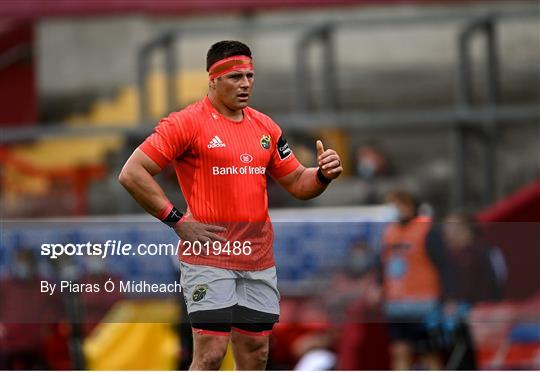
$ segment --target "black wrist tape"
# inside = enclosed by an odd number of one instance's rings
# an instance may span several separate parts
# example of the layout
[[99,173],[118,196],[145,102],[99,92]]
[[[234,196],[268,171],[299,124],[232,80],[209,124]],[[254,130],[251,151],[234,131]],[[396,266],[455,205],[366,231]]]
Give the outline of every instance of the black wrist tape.
[[323,184],[328,185],[332,180],[325,177],[322,172],[320,168],[318,168],[317,173],[317,177],[319,181]]
[[174,206],[166,218],[161,221],[170,227],[173,228],[179,220],[183,217],[183,213],[182,213],[175,207]]

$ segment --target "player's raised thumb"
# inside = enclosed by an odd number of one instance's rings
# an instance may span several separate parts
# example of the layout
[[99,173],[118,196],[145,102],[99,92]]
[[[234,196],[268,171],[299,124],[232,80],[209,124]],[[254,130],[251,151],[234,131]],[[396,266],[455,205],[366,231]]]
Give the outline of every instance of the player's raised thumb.
[[318,156],[322,155],[324,151],[324,147],[322,143],[322,141],[318,140],[316,141],[317,155]]

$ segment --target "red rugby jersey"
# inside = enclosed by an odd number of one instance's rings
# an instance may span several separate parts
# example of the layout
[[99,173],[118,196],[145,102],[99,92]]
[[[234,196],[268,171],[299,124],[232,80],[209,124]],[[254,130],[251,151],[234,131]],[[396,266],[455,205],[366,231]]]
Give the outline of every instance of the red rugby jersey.
[[[266,184],[266,173],[278,179],[290,173],[300,165],[285,140],[278,125],[267,116],[251,108],[245,108],[242,122],[234,122],[221,115],[213,106],[210,100],[206,98],[160,120],[153,133],[138,147],[162,168],[169,162],[173,162],[181,189],[188,205],[186,221],[194,220],[204,223],[223,226],[228,229],[223,235],[229,242],[228,248],[224,242],[216,250],[203,248],[199,255],[197,249],[184,250],[189,246],[183,245],[181,259],[185,262],[239,270],[262,270],[274,265],[272,248],[273,242],[273,232],[269,217]],[[251,248],[251,254],[233,252],[233,246],[247,243]]]

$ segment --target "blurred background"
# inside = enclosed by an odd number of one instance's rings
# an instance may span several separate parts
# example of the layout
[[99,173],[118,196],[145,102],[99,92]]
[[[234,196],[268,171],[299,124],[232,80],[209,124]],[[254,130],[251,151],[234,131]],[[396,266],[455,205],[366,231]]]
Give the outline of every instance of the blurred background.
[[[271,116],[282,128],[297,157],[306,167],[315,165],[315,139],[320,139],[343,157],[344,173],[322,196],[308,202],[294,200],[269,178],[269,202],[276,232],[275,254],[282,295],[282,315],[273,335],[269,369],[384,369],[395,368],[540,369],[540,282],[537,269],[540,256],[540,26],[538,1],[263,0],[259,1],[77,0],[6,0],[0,8],[0,212],[2,219],[0,262],[0,369],[184,369],[190,361],[190,333],[180,296],[123,295],[119,293],[45,296],[39,292],[39,281],[44,278],[85,283],[117,279],[171,282],[179,280],[175,261],[167,256],[100,259],[74,257],[56,262],[39,255],[41,243],[121,240],[134,243],[159,240],[174,241],[174,235],[148,217],[116,180],[123,163],[151,131],[159,118],[202,98],[207,91],[206,52],[212,43],[226,39],[241,40],[252,48],[257,79],[251,106]],[[410,212],[436,221],[426,235],[419,265],[427,265],[437,273],[422,279],[436,278],[437,311],[418,311],[411,322],[421,324],[421,337],[407,329],[410,356],[395,344],[403,339],[387,325],[397,318],[389,312],[391,286],[400,270],[387,240],[394,206],[406,216],[408,196],[413,196]],[[157,177],[173,204],[185,210],[172,167]],[[233,367],[228,355],[223,368]]]

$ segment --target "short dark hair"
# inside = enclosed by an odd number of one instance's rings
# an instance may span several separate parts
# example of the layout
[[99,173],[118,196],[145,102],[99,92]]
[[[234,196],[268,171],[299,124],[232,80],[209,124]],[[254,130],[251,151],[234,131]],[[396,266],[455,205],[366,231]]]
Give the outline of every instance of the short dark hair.
[[452,219],[456,220],[464,226],[476,237],[481,236],[481,230],[477,220],[474,215],[466,211],[462,210],[457,210],[459,211],[454,211],[449,213],[446,217],[446,219]]
[[403,189],[394,189],[387,193],[385,200],[390,201],[397,201],[410,206],[414,208],[415,211],[417,211],[420,205],[419,201],[413,193]]
[[251,57],[251,51],[249,47],[240,41],[236,41],[224,40],[216,43],[211,46],[207,53],[207,63],[206,70],[208,71],[213,64],[222,59],[237,55],[243,55]]

